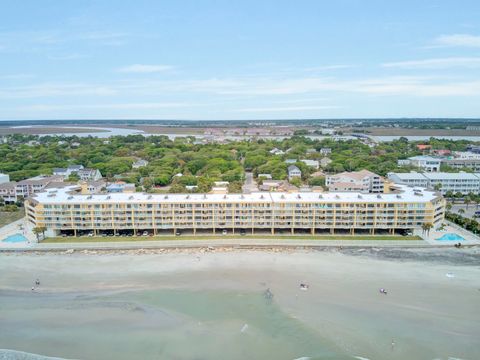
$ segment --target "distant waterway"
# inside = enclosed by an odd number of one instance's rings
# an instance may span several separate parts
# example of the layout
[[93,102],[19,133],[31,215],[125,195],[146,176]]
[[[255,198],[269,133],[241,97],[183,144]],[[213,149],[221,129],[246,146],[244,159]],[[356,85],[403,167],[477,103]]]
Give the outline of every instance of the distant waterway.
[[432,137],[433,137],[437,139],[456,140],[479,141],[480,141],[480,136],[430,136],[426,135],[420,136],[410,136],[406,135],[408,136],[369,136],[373,139],[382,142],[387,142],[399,139],[400,138],[406,138],[411,141],[421,141],[428,140]]
[[[106,127],[68,126],[55,126],[55,132],[47,133],[38,132],[38,136],[69,136],[107,138],[114,136],[143,135],[144,136],[166,136],[172,140],[179,137],[193,136],[198,139],[208,137],[208,135],[198,134],[178,133],[151,133],[147,131],[135,129],[112,127]],[[396,135],[376,136],[369,135],[368,137],[379,142],[389,142],[403,137],[413,141],[422,141],[430,139],[432,137],[439,139],[457,140],[480,141],[480,136],[435,136],[423,135],[419,136],[413,135],[400,136]],[[313,140],[335,139],[338,140],[349,140],[358,139],[358,137],[349,135],[336,136],[322,135],[307,135],[307,137]],[[36,125],[26,125],[24,126],[13,126],[9,129],[32,129],[31,134],[36,134],[34,129],[39,129],[52,128],[52,126]],[[251,139],[253,136],[238,136],[229,135],[220,137],[229,140],[244,140]],[[254,136],[257,138],[275,140],[282,140],[290,137],[288,136]],[[82,132],[74,131],[76,129]],[[92,132],[86,131],[91,129]]]

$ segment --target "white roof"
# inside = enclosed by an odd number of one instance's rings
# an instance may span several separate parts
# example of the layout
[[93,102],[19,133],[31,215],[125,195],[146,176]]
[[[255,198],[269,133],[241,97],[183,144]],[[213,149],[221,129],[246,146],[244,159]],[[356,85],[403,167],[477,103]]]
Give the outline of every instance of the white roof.
[[426,182],[427,178],[421,173],[415,172],[403,173],[399,173],[393,172],[388,174],[389,177],[394,176],[402,180],[425,180]]
[[442,159],[433,157],[431,156],[413,156],[415,157],[410,157],[409,160],[429,161],[433,161],[440,162],[442,161]]
[[466,180],[479,180],[479,179],[475,174],[471,173],[462,172],[454,173],[438,172],[436,173],[424,173],[424,176],[429,179],[434,180],[452,179],[453,180],[457,179]]
[[390,178],[390,176],[395,176],[402,180],[480,180],[479,174],[477,175],[472,173],[460,172],[453,173],[441,172],[427,172],[421,173],[417,172],[403,173],[397,173],[393,172],[388,174]]
[[[363,203],[367,202],[371,203],[386,202],[396,203],[411,202],[422,203],[432,201],[437,195],[434,191],[423,189],[419,190],[403,185],[397,185],[401,193],[377,194],[365,194],[357,192],[337,192],[331,193],[305,192],[288,193],[284,192],[256,192],[248,194],[157,194],[135,193],[119,193],[84,195],[80,194],[68,194],[73,190],[78,189],[78,185],[61,188],[56,188],[33,195],[34,199],[43,204],[61,204],[65,203],[76,204],[143,203],[147,204],[168,203],[249,203],[264,203],[279,202],[296,203],[300,202],[313,203]],[[418,191],[423,196],[416,195]]]

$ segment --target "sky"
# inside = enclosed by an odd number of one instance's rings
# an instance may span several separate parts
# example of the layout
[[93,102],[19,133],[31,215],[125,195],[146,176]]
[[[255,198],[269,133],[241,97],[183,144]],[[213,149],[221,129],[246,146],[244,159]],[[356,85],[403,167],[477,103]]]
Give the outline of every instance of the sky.
[[0,120],[31,119],[171,119],[194,120],[423,117],[437,118],[454,117],[480,117],[480,0],[409,0],[395,1],[373,0],[322,0],[283,1],[256,0],[100,1],[2,0],[0,15]]

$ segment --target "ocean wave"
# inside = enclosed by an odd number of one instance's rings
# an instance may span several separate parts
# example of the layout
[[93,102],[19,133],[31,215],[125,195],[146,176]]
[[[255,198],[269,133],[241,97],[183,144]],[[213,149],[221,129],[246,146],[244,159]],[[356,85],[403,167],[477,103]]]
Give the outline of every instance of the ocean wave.
[[68,359],[56,357],[52,357],[31,353],[7,349],[0,349],[0,360],[68,360]]

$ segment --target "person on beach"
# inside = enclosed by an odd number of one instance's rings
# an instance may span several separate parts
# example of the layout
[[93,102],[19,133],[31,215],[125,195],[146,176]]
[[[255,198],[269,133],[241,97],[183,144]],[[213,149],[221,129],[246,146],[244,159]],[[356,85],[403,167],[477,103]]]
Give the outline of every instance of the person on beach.
[[40,285],[40,282],[38,278],[37,278],[35,282],[35,285],[38,286]]

